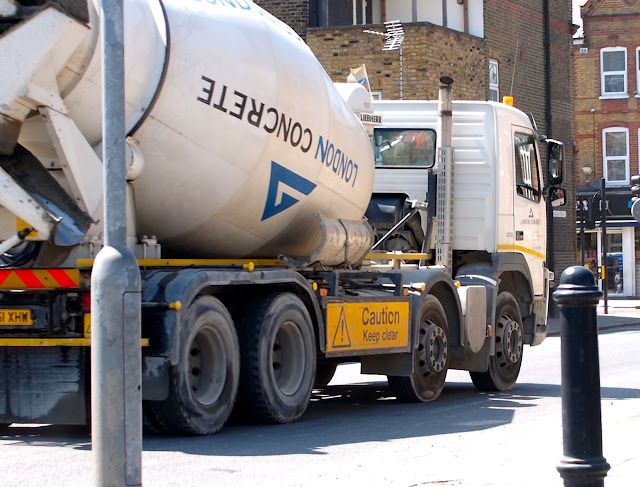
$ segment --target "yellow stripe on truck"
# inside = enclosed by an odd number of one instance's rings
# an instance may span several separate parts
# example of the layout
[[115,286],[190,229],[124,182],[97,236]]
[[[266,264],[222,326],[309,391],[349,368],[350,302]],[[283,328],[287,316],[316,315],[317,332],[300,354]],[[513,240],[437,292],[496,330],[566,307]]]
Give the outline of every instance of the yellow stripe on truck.
[[[247,266],[251,265],[260,267],[279,266],[286,266],[283,261],[276,259],[138,259],[138,265],[141,267],[166,267],[213,266],[226,266],[230,265]],[[94,259],[77,259],[76,264],[80,267],[92,267],[94,263]]]
[[[0,340],[0,347],[44,347],[67,346],[72,346],[76,347],[81,346],[91,346],[91,338],[4,338]],[[141,341],[141,346],[145,347],[149,345],[149,339],[143,338]]]
[[522,246],[501,244],[502,245],[498,245],[498,250],[507,250],[521,252],[529,254],[544,260],[545,259],[545,255],[541,253],[531,249]]

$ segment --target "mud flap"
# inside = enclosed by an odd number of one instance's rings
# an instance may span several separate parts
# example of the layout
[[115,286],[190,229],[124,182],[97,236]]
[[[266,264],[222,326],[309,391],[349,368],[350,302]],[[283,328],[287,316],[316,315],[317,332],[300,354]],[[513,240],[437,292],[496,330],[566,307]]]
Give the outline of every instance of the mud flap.
[[87,392],[88,348],[80,347],[5,347],[0,350],[1,361],[0,368],[0,423],[29,423],[79,425],[87,425],[88,413]]

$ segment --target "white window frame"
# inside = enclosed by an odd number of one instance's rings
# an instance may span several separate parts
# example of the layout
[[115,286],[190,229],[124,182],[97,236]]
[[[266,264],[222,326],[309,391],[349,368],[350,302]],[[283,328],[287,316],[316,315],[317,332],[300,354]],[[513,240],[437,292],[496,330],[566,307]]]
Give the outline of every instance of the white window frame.
[[[627,57],[627,47],[609,47],[600,49],[600,62],[601,84],[601,99],[612,98],[628,98],[628,77],[627,72],[628,68]],[[615,92],[605,93],[605,75],[603,58],[604,60],[604,54],[609,52],[624,52],[625,67],[624,71],[607,71],[606,74],[611,75],[618,75],[623,74],[624,78],[624,90],[621,92]]]
[[637,83],[636,98],[640,98],[640,47],[636,47],[636,77]]
[[[499,64],[497,60],[493,59],[489,59],[489,92],[496,91],[497,94],[496,101],[500,102],[499,77]],[[495,65],[496,71],[496,75],[497,83],[491,83],[491,67]],[[488,98],[491,99],[491,97]]]
[[371,94],[372,100],[382,100],[383,98],[383,92],[381,91],[371,91]]
[[[630,150],[629,141],[629,129],[624,127],[609,127],[602,130],[602,143],[603,165],[603,173],[607,186],[624,186],[630,184],[630,162],[629,154]],[[606,156],[606,134],[613,132],[624,132],[626,141],[626,156]],[[625,180],[621,180],[609,181],[608,176],[608,159],[625,159],[625,172],[626,176]]]

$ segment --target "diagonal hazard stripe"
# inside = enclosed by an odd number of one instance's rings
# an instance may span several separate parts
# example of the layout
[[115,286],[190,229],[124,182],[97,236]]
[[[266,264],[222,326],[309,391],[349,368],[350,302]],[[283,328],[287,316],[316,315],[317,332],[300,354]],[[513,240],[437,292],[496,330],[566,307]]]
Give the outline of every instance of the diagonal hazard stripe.
[[44,284],[37,278],[33,271],[29,270],[14,270],[14,272],[27,287],[28,288],[45,288]]
[[[56,281],[59,285],[61,287],[67,288],[78,287],[78,270],[53,269],[49,269],[48,272]],[[71,274],[75,274],[72,279]]]
[[70,268],[65,269],[61,268],[55,268],[53,269],[4,269],[0,270],[0,289],[42,289],[65,288],[76,288],[80,286],[80,272],[78,269]]

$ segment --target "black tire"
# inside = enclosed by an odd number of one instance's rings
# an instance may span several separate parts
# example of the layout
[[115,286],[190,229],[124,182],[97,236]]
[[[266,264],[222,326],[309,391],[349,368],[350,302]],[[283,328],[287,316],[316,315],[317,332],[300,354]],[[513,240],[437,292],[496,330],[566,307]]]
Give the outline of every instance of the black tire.
[[238,416],[260,423],[289,423],[298,420],[307,408],[314,383],[316,364],[315,336],[310,316],[302,301],[292,293],[269,294],[250,304],[242,317],[239,329],[241,357],[241,378],[238,396]]
[[325,388],[333,378],[337,368],[337,363],[323,362],[317,364],[316,368],[316,372],[314,384],[313,388],[318,389]]
[[214,433],[221,429],[232,411],[237,393],[239,377],[239,364],[240,356],[237,335],[231,316],[225,307],[217,298],[210,296],[201,296],[190,305],[179,337],[179,363],[169,369],[169,398],[164,401],[146,401],[145,412],[150,416],[149,421],[156,429],[172,434],[205,435]]
[[495,354],[489,358],[489,364],[487,372],[469,372],[474,385],[479,391],[488,392],[508,391],[513,388],[517,380],[522,365],[524,331],[519,307],[514,297],[511,293],[505,291],[498,294],[496,309],[495,332]]
[[449,363],[448,356],[448,325],[446,315],[442,306],[438,299],[431,295],[423,295],[420,316],[419,343],[414,352],[414,370],[411,376],[407,377],[395,376],[389,376],[388,381],[390,389],[399,400],[406,402],[428,402],[437,399],[443,390]]
[[156,421],[155,416],[149,405],[150,401],[143,401],[142,405],[143,433],[146,435],[157,435],[166,434],[167,432],[163,430],[162,426]]
[[0,423],[0,435],[3,435],[7,433],[11,423]]

